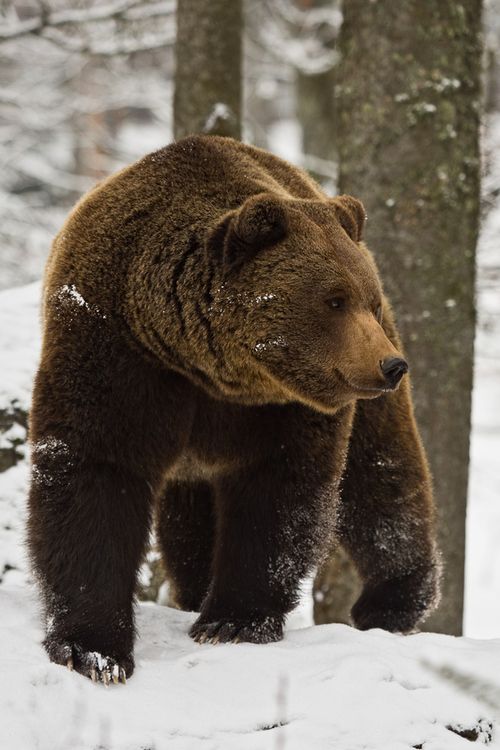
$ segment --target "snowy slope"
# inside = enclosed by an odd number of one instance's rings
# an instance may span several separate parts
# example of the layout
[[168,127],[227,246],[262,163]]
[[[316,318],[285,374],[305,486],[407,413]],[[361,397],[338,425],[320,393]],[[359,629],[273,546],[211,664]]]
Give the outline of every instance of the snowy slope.
[[[103,687],[48,662],[39,645],[41,637],[34,597],[24,588],[0,587],[0,660],[2,676],[0,683],[0,748],[16,750],[147,750],[321,750],[331,747],[340,750],[404,750],[422,746],[427,750],[464,750],[470,743],[445,727],[478,728],[480,745],[490,737],[490,722],[500,722],[500,641],[478,641],[426,634],[400,637],[376,630],[364,634],[342,625],[327,625],[288,632],[283,642],[264,646],[246,645],[197,645],[185,634],[194,616],[153,604],[140,606],[136,672],[125,686]],[[500,737],[494,736],[489,748],[500,748]]]

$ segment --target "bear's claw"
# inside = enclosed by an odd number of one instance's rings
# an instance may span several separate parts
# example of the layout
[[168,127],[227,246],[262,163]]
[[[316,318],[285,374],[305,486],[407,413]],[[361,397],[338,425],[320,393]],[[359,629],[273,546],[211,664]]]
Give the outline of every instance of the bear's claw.
[[73,644],[65,641],[57,642],[47,639],[45,645],[52,662],[66,666],[69,671],[75,671],[90,679],[95,683],[102,682],[106,688],[111,684],[126,684],[127,672],[132,675],[133,667],[133,661],[131,657],[116,659],[112,657],[103,655],[96,651],[88,651],[78,644]]
[[283,623],[280,617],[269,616],[250,620],[220,620],[209,622],[195,621],[189,632],[191,637],[200,644],[210,643],[214,645],[221,643],[237,643],[246,642],[264,644],[281,640],[283,633]]
[[[95,652],[91,652],[86,655],[91,658],[95,658],[95,662],[88,667],[86,672],[84,666],[77,670],[82,674],[90,678],[92,682],[96,683],[101,682],[108,688],[111,683],[116,684],[126,684],[126,674],[125,669],[116,662],[111,657],[103,657]],[[74,670],[74,666],[73,657],[67,660],[67,666],[70,672]]]

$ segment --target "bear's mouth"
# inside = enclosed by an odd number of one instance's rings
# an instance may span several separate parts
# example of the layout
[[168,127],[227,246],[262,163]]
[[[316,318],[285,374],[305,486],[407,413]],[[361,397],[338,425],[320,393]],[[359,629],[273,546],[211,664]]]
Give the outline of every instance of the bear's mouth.
[[374,396],[393,391],[394,389],[387,386],[388,385],[383,386],[373,387],[357,385],[348,379],[338,368],[334,368],[334,371],[342,384],[350,390],[356,393],[361,393],[370,394]]

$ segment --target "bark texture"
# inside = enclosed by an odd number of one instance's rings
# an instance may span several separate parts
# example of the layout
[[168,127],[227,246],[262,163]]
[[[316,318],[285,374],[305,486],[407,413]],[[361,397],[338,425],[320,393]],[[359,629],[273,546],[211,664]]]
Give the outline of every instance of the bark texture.
[[336,553],[331,556],[318,572],[314,584],[314,620],[316,624],[324,624],[332,622],[351,624],[350,610],[353,604],[361,593],[362,585],[358,574],[348,554],[340,547]]
[[241,133],[242,0],[179,0],[177,6],[176,66],[174,104],[174,133],[176,139],[198,132],[234,137],[240,139]]
[[[350,0],[344,4],[344,20],[340,42],[341,60],[336,91],[337,133],[340,166],[338,190],[362,198],[368,213],[366,239],[377,259],[388,294],[395,308],[412,375],[417,418],[433,471],[444,571],[442,605],[426,624],[428,629],[455,634],[462,632],[464,572],[465,521],[469,455],[470,414],[475,320],[474,297],[475,254],[479,207],[479,155],[478,150],[481,47],[480,28],[481,0],[427,0],[401,0],[396,9],[390,0]],[[334,611],[317,617],[335,619]]]

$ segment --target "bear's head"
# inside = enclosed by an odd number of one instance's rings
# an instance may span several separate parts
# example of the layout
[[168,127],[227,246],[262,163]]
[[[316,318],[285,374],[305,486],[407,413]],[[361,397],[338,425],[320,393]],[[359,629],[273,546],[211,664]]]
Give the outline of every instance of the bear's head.
[[269,394],[269,400],[300,401],[320,410],[333,411],[356,399],[372,398],[397,387],[407,368],[406,363],[384,331],[384,307],[388,311],[374,261],[361,239],[366,212],[359,200],[349,196],[320,200],[303,200],[262,193],[246,200],[241,207],[226,214],[208,238],[207,251],[219,266],[221,282],[215,293],[211,306],[212,330],[234,372],[239,369],[242,391]]

